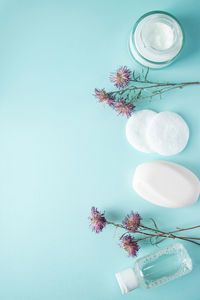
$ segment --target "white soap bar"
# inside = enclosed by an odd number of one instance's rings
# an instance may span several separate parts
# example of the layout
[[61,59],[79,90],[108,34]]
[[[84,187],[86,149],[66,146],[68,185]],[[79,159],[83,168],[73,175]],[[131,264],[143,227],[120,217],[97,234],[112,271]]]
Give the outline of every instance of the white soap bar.
[[198,178],[191,171],[180,165],[171,162],[159,161],[153,161],[149,162],[146,162],[138,166],[136,169],[133,180],[133,187],[138,194],[143,198],[148,201],[158,205],[166,207],[175,208],[187,206],[195,203],[198,199],[200,191],[200,182]]

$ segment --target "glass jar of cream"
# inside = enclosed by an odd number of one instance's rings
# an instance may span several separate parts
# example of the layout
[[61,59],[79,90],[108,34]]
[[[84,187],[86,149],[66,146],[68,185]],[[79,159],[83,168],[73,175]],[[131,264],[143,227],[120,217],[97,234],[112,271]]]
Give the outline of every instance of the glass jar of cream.
[[146,14],[141,17],[136,23],[131,34],[130,39],[130,49],[131,53],[136,60],[141,64],[148,67],[153,68],[161,68],[166,66],[170,64],[177,56],[180,52],[183,46],[184,37],[182,28],[179,22],[171,14],[161,11],[154,11]]

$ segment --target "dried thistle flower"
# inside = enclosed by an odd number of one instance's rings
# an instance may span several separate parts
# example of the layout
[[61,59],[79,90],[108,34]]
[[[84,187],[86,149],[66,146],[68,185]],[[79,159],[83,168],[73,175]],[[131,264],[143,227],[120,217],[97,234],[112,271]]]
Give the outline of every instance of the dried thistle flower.
[[123,225],[129,230],[133,232],[134,232],[139,228],[141,219],[142,219],[140,215],[138,213],[134,213],[132,210],[131,213],[127,215],[123,221],[122,222]]
[[105,89],[95,89],[95,96],[98,98],[99,102],[109,105],[109,106],[113,106],[115,101],[114,96],[108,95],[110,94],[106,92]]
[[123,66],[119,68],[116,72],[111,74],[110,78],[111,82],[115,83],[114,84],[117,88],[121,88],[127,86],[130,81],[130,79],[131,71],[125,66]]
[[147,78],[149,73],[149,69],[147,69],[146,74],[142,69],[142,72],[137,74],[135,71],[130,71],[126,66],[122,66],[115,72],[111,74],[110,78],[114,85],[117,89],[110,92],[106,92],[105,89],[95,89],[95,95],[101,103],[108,104],[112,108],[118,112],[118,114],[130,117],[133,112],[139,101],[147,99],[151,100],[153,97],[157,96],[161,97],[165,93],[171,90],[176,89],[181,89],[186,86],[193,85],[199,85],[200,81],[175,83],[151,81]]
[[121,98],[114,104],[114,106],[115,110],[119,113],[118,114],[124,115],[128,117],[130,117],[134,110],[135,106],[131,103],[126,101],[125,99]]
[[181,228],[169,232],[161,231],[158,227],[154,219],[151,218],[152,223],[153,227],[148,227],[141,223],[142,217],[137,213],[132,212],[125,217],[121,224],[119,224],[109,221],[105,218],[105,212],[101,213],[95,207],[91,207],[91,216],[89,216],[90,224],[90,228],[97,233],[101,232],[106,225],[111,225],[117,228],[125,230],[125,233],[121,235],[120,240],[120,246],[127,252],[130,257],[135,257],[140,248],[138,243],[144,240],[149,240],[152,245],[155,245],[167,239],[179,239],[193,243],[200,246],[200,237],[195,237],[182,236],[176,235],[180,232],[200,228],[200,225],[195,226],[181,229]]
[[129,235],[125,235],[121,240],[121,246],[127,253],[128,251],[128,256],[134,257],[137,256],[137,253],[139,249],[139,246],[135,240],[133,236]]
[[101,232],[105,226],[106,224],[106,220],[104,216],[104,213],[99,212],[97,209],[98,208],[92,207],[91,210],[91,216],[89,216],[90,224],[91,229],[92,227],[92,231],[95,231],[97,233]]

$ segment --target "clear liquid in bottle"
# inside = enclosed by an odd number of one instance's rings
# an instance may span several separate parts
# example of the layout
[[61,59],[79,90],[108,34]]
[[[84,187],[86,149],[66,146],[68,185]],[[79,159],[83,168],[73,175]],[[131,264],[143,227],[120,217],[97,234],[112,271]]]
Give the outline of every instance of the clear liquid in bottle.
[[117,279],[123,294],[128,292],[140,286],[141,286],[147,289],[155,287],[188,273],[192,270],[192,261],[186,250],[182,244],[178,243],[171,246],[144,257],[137,260],[135,264],[134,269],[129,269],[116,274]]

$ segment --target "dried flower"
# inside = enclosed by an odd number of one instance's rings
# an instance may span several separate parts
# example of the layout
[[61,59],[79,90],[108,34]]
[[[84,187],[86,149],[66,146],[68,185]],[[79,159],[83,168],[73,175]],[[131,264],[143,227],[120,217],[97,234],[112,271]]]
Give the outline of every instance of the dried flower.
[[92,231],[95,231],[97,233],[101,232],[105,226],[106,224],[106,220],[104,216],[104,213],[99,212],[97,209],[98,208],[92,207],[91,210],[91,216],[89,218],[91,223],[90,224],[90,225],[92,229]]
[[120,114],[130,117],[134,109],[138,104],[141,100],[150,100],[154,97],[158,96],[160,97],[167,92],[176,89],[181,89],[187,86],[194,85],[200,85],[200,81],[186,82],[180,82],[176,83],[170,82],[162,82],[154,81],[147,79],[149,74],[149,70],[147,67],[146,72],[143,69],[142,72],[138,73],[134,71],[131,72],[126,66],[122,66],[115,72],[110,74],[110,79],[114,84],[118,88],[112,91],[107,92],[103,89],[95,89],[95,95],[99,100],[100,102],[108,104]]
[[132,103],[128,102],[126,102],[126,100],[122,98],[120,98],[114,105],[115,110],[120,114],[125,115],[128,117],[130,117],[133,112],[135,107]]
[[[174,231],[166,232],[159,229],[154,219],[152,217],[151,219],[153,227],[152,226],[148,227],[140,223],[141,219],[140,215],[131,211],[131,213],[127,215],[125,219],[119,224],[105,219],[104,213],[99,212],[96,207],[91,207],[91,215],[89,218],[91,223],[90,225],[93,231],[97,233],[101,232],[106,225],[111,225],[117,228],[125,230],[125,233],[121,235],[120,240],[120,246],[126,251],[127,251],[129,256],[133,257],[137,256],[137,252],[138,252],[140,248],[138,244],[144,240],[149,240],[152,245],[155,245],[167,239],[179,239],[185,241],[187,241],[200,246],[199,237],[194,237],[180,236],[176,234],[183,231],[200,228],[200,224],[195,226],[181,229],[181,228],[177,229],[177,227]],[[131,232],[135,232],[133,237]],[[140,231],[136,229],[140,227]]]
[[115,101],[114,97],[110,95],[110,94],[105,91],[105,89],[95,89],[95,95],[99,100],[99,102],[106,104],[110,105],[108,106],[113,106]]
[[128,252],[128,256],[134,257],[137,256],[137,253],[139,249],[139,246],[135,240],[131,235],[127,235],[123,237],[121,241],[121,246],[124,250]]
[[131,232],[135,232],[138,228],[140,226],[140,222],[142,218],[141,217],[138,213],[134,213],[132,210],[131,213],[127,215],[123,221],[122,222],[123,224],[127,229],[133,231]]
[[121,88],[127,86],[130,80],[131,71],[125,66],[120,67],[115,73],[112,73],[110,78],[111,80],[117,88]]

